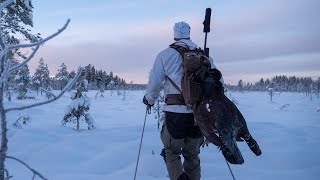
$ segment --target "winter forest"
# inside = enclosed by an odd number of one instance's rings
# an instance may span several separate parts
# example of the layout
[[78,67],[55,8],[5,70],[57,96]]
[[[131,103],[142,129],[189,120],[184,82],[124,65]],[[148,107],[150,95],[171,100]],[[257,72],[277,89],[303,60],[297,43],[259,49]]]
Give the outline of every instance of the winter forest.
[[[42,179],[79,180],[133,179],[135,171],[143,121],[144,116],[147,120],[137,175],[138,180],[156,180],[169,179],[163,158],[160,156],[162,145],[159,135],[164,118],[162,110],[165,98],[162,91],[150,114],[146,113],[146,106],[141,102],[147,85],[128,82],[111,71],[107,72],[92,64],[71,70],[63,60],[57,72],[51,72],[45,57],[38,59],[33,58],[39,49],[46,45],[45,43],[55,38],[64,32],[72,21],[68,19],[59,27],[51,30],[52,34],[45,36],[33,32],[33,0],[0,0],[1,23],[0,28],[0,113],[1,120],[0,180]],[[261,157],[253,156],[247,146],[239,143],[239,147],[245,158],[245,164],[230,166],[237,180],[269,179],[306,179],[315,180],[319,178],[320,166],[319,154],[320,148],[320,117],[320,78],[285,76],[280,74],[269,79],[262,78],[256,82],[248,82],[241,80],[235,85],[225,84],[225,93],[239,108],[245,117],[252,133],[260,145],[263,153]],[[232,178],[221,152],[213,145],[201,146],[202,180],[224,180]],[[39,63],[31,75],[28,62]]]

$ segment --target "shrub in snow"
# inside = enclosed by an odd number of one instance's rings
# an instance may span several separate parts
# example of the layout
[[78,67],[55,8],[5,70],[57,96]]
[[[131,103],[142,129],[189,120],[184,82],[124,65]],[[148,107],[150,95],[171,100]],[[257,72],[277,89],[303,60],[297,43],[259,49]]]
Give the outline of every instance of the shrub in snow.
[[70,105],[67,106],[65,113],[65,115],[62,121],[62,125],[64,125],[69,122],[76,123],[76,129],[79,130],[80,125],[80,121],[86,120],[85,121],[88,125],[88,130],[94,129],[94,122],[92,117],[91,116],[88,112],[90,108],[91,101],[89,97],[87,96],[86,96],[85,92],[87,92],[88,81],[86,80],[82,80],[77,84],[77,88],[76,92],[72,93],[71,96],[72,101]]
[[102,88],[100,88],[99,92],[98,90],[95,96],[95,98],[96,100],[99,95],[101,96],[99,97],[104,97],[104,89]]
[[27,125],[28,122],[29,124],[30,120],[30,116],[20,116],[13,124],[14,127],[21,129],[23,125]]
[[11,101],[13,93],[12,88],[9,87],[6,91],[6,93],[5,94],[9,102],[10,101]]
[[43,92],[44,90],[46,94],[45,94],[47,99],[50,99],[54,97],[52,92],[52,88],[49,86],[45,91],[43,88]]
[[270,100],[271,102],[274,94],[274,89],[272,88],[268,88],[268,91],[270,96]]

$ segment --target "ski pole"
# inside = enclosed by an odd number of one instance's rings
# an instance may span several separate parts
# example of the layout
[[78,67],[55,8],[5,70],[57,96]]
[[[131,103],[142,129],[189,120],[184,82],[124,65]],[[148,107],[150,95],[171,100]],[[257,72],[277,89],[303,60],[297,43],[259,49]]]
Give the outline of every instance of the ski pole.
[[146,110],[144,122],[141,136],[139,148],[137,160],[135,169],[134,180],[136,179],[136,177],[139,161],[140,155],[142,143],[144,132],[146,122],[147,114],[150,114],[151,112],[151,107],[147,105]]
[[230,172],[233,178],[233,180],[235,180],[235,178],[231,168],[227,160],[225,159]]

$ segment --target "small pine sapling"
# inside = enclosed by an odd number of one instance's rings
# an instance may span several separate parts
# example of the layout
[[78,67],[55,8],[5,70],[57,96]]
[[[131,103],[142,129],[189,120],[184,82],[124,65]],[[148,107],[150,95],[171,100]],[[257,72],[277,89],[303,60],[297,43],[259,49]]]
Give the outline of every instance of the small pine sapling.
[[88,124],[88,128],[89,130],[94,129],[94,121],[90,114],[88,112],[90,108],[91,101],[89,97],[87,96],[86,96],[85,92],[87,92],[88,81],[84,79],[82,79],[77,85],[77,90],[71,96],[72,101],[70,105],[67,106],[66,110],[65,115],[62,121],[62,125],[64,125],[69,122],[76,123],[76,129],[79,130],[80,126],[80,121],[83,120]]
[[45,92],[45,94],[46,98],[49,99],[53,98],[54,97],[52,92],[52,88],[49,86],[46,90],[44,89],[41,90]]
[[97,92],[95,96],[95,98],[96,100],[99,95],[101,96],[99,97],[104,97],[104,89],[102,85],[101,84],[101,78],[98,78],[97,81],[97,85],[99,90]]
[[272,88],[268,88],[268,91],[270,96],[270,100],[272,103],[272,99],[274,95],[274,89]]

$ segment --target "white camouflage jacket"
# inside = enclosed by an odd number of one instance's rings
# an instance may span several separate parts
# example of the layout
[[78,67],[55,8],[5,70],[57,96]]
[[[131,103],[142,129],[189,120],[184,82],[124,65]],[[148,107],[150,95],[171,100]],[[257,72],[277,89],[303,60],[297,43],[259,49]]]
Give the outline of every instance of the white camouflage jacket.
[[[154,104],[157,99],[162,88],[164,89],[164,96],[166,97],[167,94],[181,94],[172,84],[166,76],[170,77],[179,87],[181,90],[181,82],[183,74],[182,58],[179,52],[174,49],[169,47],[159,53],[155,61],[152,69],[150,73],[149,81],[148,83],[145,97],[149,104]],[[179,113],[192,113],[192,110],[188,109],[185,105],[168,105],[164,104],[163,111]],[[194,49],[198,46],[190,40],[183,39],[176,42],[179,45],[184,46],[188,45],[190,49]],[[212,68],[217,68],[213,63],[212,58],[210,58]],[[222,79],[221,77],[222,84],[224,84]]]

